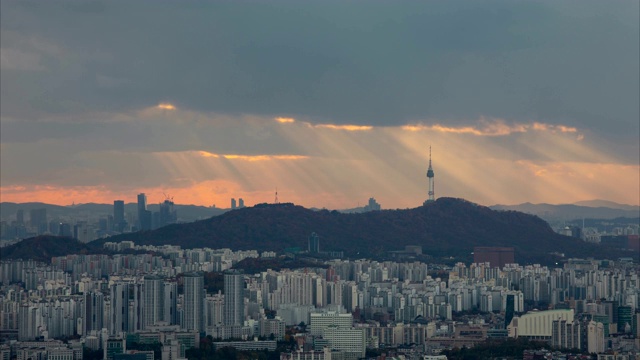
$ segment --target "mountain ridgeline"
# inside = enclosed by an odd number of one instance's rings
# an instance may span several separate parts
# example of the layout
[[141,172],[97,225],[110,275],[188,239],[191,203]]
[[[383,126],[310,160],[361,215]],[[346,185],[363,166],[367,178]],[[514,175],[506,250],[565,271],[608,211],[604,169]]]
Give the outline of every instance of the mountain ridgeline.
[[138,245],[158,245],[173,244],[188,248],[201,247],[281,251],[286,248],[297,247],[305,251],[309,235],[315,231],[320,237],[320,251],[342,251],[349,257],[386,256],[390,250],[402,250],[405,245],[421,245],[424,253],[435,257],[450,256],[470,260],[474,246],[509,246],[515,248],[516,261],[523,263],[554,261],[552,252],[564,253],[568,256],[616,256],[602,252],[599,246],[588,244],[576,239],[556,234],[545,221],[535,216],[513,211],[498,211],[463,200],[451,198],[441,198],[434,202],[414,209],[373,211],[365,213],[347,214],[327,210],[315,211],[291,204],[262,204],[249,208],[238,209],[209,219],[186,224],[171,225],[152,231],[124,234],[91,242],[90,247],[100,247],[105,242],[133,241]]

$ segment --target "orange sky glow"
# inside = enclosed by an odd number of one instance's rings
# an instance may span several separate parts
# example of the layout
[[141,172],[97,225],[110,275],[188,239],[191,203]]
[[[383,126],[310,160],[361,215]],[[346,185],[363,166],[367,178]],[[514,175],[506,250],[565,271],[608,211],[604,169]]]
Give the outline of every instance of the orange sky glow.
[[[94,185],[68,186],[53,183],[5,184],[0,189],[1,200],[9,202],[42,202],[63,205],[74,203],[110,203],[117,199],[134,202],[136,193],[146,192],[150,203],[163,201],[165,194],[171,195],[177,203],[227,207],[231,198],[244,198],[248,205],[273,201],[276,187],[281,202],[291,202],[308,207],[347,208],[363,204],[370,197],[374,197],[386,208],[407,208],[419,206],[426,199],[428,147],[432,145],[437,197],[459,197],[485,205],[528,202],[567,203],[598,198],[638,205],[640,166],[620,163],[576,134],[581,133],[576,128],[535,122],[528,124],[508,124],[501,120],[482,120],[475,126],[412,125],[387,127],[320,124],[312,126],[291,118],[277,118],[268,132],[289,142],[299,152],[290,154],[223,153],[200,150],[119,153],[111,153],[108,157],[119,163],[135,158],[167,177],[154,186],[100,183]],[[493,139],[508,139],[515,134],[518,147],[536,149],[538,159],[524,158],[515,154],[505,153]]]

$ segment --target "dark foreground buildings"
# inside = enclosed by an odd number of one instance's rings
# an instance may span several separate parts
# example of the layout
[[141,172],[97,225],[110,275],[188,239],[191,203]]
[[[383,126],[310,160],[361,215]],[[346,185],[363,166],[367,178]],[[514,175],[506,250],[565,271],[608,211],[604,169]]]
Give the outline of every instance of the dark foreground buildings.
[[502,268],[506,264],[515,263],[514,256],[514,248],[510,247],[474,247],[474,263],[482,263],[489,262],[491,267],[498,267]]

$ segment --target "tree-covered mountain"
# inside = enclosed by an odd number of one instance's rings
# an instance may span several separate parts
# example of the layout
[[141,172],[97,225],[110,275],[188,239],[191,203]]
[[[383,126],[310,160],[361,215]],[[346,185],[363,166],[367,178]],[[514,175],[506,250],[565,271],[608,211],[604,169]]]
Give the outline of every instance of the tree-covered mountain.
[[556,252],[576,257],[621,257],[620,252],[613,253],[598,246],[556,234],[545,221],[535,216],[513,211],[498,211],[459,199],[441,198],[435,202],[417,208],[404,210],[386,210],[355,214],[345,214],[328,210],[314,211],[290,204],[262,204],[249,208],[235,210],[209,219],[187,224],[174,224],[152,231],[124,234],[92,242],[90,246],[100,248],[105,241],[116,242],[130,240],[139,245],[153,245],[176,244],[186,248],[201,247],[281,251],[286,248],[296,247],[306,249],[309,235],[315,231],[320,237],[320,251],[344,251],[346,255],[354,257],[383,256],[392,250],[400,250],[406,245],[422,245],[424,253],[435,256],[453,256],[469,260],[474,246],[513,246],[516,252],[516,261],[525,263],[536,262],[548,263],[553,257],[549,253]]
[[13,245],[2,248],[0,248],[0,260],[17,259],[21,259],[25,260],[32,259],[38,261],[47,262],[51,261],[51,257],[60,256],[71,254],[87,253],[88,249],[87,245],[69,237],[47,236],[39,236],[25,239]]

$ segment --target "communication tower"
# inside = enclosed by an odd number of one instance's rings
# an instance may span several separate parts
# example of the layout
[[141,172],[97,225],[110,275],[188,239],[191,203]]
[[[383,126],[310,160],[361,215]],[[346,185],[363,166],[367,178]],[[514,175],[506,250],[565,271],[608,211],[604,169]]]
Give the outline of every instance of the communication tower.
[[427,203],[435,201],[434,182],[434,172],[432,167],[431,146],[429,148],[429,164],[426,176],[427,176],[428,180],[428,198],[426,202],[424,203]]

